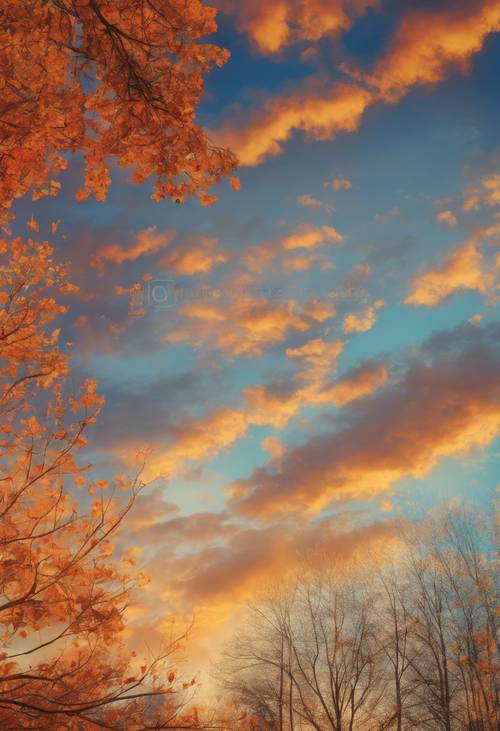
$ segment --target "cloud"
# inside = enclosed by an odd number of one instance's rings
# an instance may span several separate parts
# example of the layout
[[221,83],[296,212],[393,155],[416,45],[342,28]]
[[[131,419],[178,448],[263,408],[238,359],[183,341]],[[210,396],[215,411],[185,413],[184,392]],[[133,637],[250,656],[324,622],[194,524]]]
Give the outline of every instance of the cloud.
[[310,379],[310,374],[312,369],[314,379],[321,377],[332,368],[332,364],[335,363],[343,348],[344,344],[341,340],[337,340],[328,342],[321,338],[317,338],[307,342],[302,346],[295,348],[287,348],[286,353],[287,357],[293,360],[298,361],[303,365],[307,366],[306,377]]
[[333,212],[334,210],[333,206],[325,202],[315,198],[308,193],[298,196],[297,201],[298,204],[305,207],[320,208],[328,212]]
[[[466,6],[427,10],[408,10],[390,40],[388,49],[375,64],[374,70],[366,75],[342,65],[341,69],[352,77],[352,83],[336,83],[317,77],[311,78],[295,90],[268,98],[262,109],[252,114],[245,113],[227,122],[218,133],[219,141],[237,152],[242,165],[250,166],[259,165],[265,158],[283,153],[283,145],[298,131],[306,133],[310,138],[318,140],[332,139],[340,132],[353,132],[357,130],[366,108],[379,101],[393,102],[399,100],[414,86],[442,82],[451,69],[468,70],[472,57],[481,51],[487,36],[500,28],[500,21],[497,0],[479,0]],[[283,47],[286,36],[277,47]]]
[[370,395],[383,386],[385,386],[388,380],[388,370],[386,364],[382,363],[374,363],[368,362],[349,372],[345,376],[327,384],[320,390],[316,394],[312,400],[316,404],[334,404],[340,406],[344,406],[360,398]]
[[309,300],[301,304],[292,301],[253,299],[242,294],[241,301],[228,302],[195,302],[184,305],[179,311],[180,324],[171,328],[164,338],[169,342],[189,342],[196,347],[204,346],[210,350],[217,350],[229,358],[244,357],[258,357],[267,349],[280,343],[292,332],[305,332],[335,316],[335,309],[330,304]]
[[327,181],[323,184],[325,188],[330,187],[336,192],[343,190],[351,190],[353,186],[351,181],[347,178],[343,176],[337,176],[331,181]]
[[175,236],[175,231],[159,232],[155,226],[151,226],[135,234],[135,243],[131,246],[126,248],[118,244],[109,244],[104,246],[95,253],[91,258],[90,263],[93,268],[100,270],[104,268],[106,264],[111,263],[120,265],[126,262],[134,261],[140,257],[153,255],[169,245]]
[[[258,384],[245,388],[241,393],[239,408],[216,408],[199,417],[187,417],[181,413],[167,415],[162,429],[156,426],[155,445],[147,462],[147,476],[155,477],[161,474],[171,477],[182,473],[191,462],[205,462],[243,438],[251,426],[270,426],[281,430],[305,406],[331,404],[344,405],[360,397],[371,393],[385,383],[388,374],[384,365],[368,363],[334,382],[331,377],[343,345],[341,341],[325,342],[318,339],[307,343],[302,347],[286,351],[288,356],[299,361],[302,369],[297,374],[297,382],[277,380],[270,384]],[[130,449],[130,438],[119,446],[117,451],[126,461],[136,454]],[[274,453],[277,441],[269,440],[264,447],[271,446]],[[327,375],[331,381],[324,382]]]
[[[281,430],[305,406],[344,405],[380,387],[388,377],[384,366],[368,363],[336,380],[331,380],[342,348],[341,341],[328,342],[313,340],[300,347],[287,350],[288,357],[300,366],[293,380],[276,380],[269,384],[259,384],[245,388],[237,395],[235,407],[217,406],[200,415],[192,414],[193,408],[200,400],[203,389],[193,374],[166,377],[141,387],[130,383],[104,391],[113,408],[109,411],[104,409],[103,418],[97,426],[92,443],[92,449],[117,459],[127,466],[136,465],[139,451],[147,454],[145,479],[154,479],[160,476],[172,478],[185,474],[195,463],[205,463],[246,436],[250,428],[256,426],[270,426]],[[162,393],[169,393],[169,409],[158,396]],[[275,448],[279,440],[271,438],[262,446]]]
[[462,3],[442,9],[437,7],[430,10],[410,10],[403,18],[390,41],[388,50],[375,65],[374,71],[362,78],[377,89],[383,98],[393,101],[398,99],[412,87],[416,85],[440,83],[445,79],[452,67],[466,73],[469,69],[472,56],[480,52],[488,35],[500,29],[500,15],[497,0],[478,0],[466,4]]
[[283,261],[283,271],[288,272],[306,271],[314,264],[318,264],[322,270],[330,270],[334,268],[333,264],[327,260],[324,256],[316,254],[308,254],[310,255],[290,257]]
[[281,239],[281,245],[284,250],[288,251],[298,249],[309,249],[322,246],[326,243],[337,243],[343,241],[343,236],[332,226],[326,225],[318,228],[307,224],[303,224],[290,234]]
[[174,247],[170,247],[168,252],[157,262],[156,267],[163,271],[180,275],[190,276],[209,273],[216,265],[226,263],[229,259],[229,254],[219,249],[218,239],[202,235],[194,235],[185,239]]
[[427,269],[412,279],[410,283],[410,293],[404,301],[408,304],[422,306],[434,306],[440,303],[443,299],[460,290],[469,289],[485,292],[488,286],[488,277],[483,271],[483,255],[474,243],[469,243],[453,249],[446,254],[442,262],[436,266]]
[[200,606],[207,602],[228,602],[233,605],[249,598],[265,586],[284,578],[299,567],[302,562],[328,553],[347,563],[369,546],[381,545],[383,540],[395,539],[395,524],[390,522],[343,529],[334,519],[321,521],[318,525],[297,530],[297,526],[282,524],[267,528],[241,528],[224,547],[210,547],[183,561],[183,571],[174,584],[174,588],[181,592],[190,603]]
[[188,462],[195,461],[206,461],[233,444],[245,435],[248,425],[246,414],[242,410],[220,407],[201,417],[194,419],[190,418],[179,424],[172,427],[168,437],[171,444],[166,444],[153,452],[147,464],[147,474],[152,476],[164,475],[171,477],[181,472]]
[[285,446],[280,438],[276,436],[268,437],[261,442],[261,448],[270,453],[274,461],[277,461],[281,458],[285,451]]
[[500,174],[494,173],[483,176],[477,184],[468,187],[464,195],[462,206],[464,212],[478,211],[482,206],[493,207],[500,206]]
[[487,177],[482,180],[482,185],[484,190],[483,197],[484,203],[489,206],[500,206],[500,174],[494,174],[494,175]]
[[436,213],[436,219],[440,222],[444,223],[451,227],[455,227],[457,225],[458,221],[454,213],[450,210],[444,210]]
[[285,454],[278,469],[271,465],[254,470],[250,477],[233,483],[230,490],[232,508],[248,516],[264,518],[296,511],[315,513],[335,500],[365,500],[381,494],[403,478],[423,478],[435,467],[441,458],[464,455],[474,448],[484,449],[500,433],[500,355],[498,327],[489,329],[469,325],[461,331],[434,338],[425,349],[427,357],[415,360],[398,383],[391,384],[379,393],[356,402],[352,409],[350,422],[336,430],[315,435],[302,445],[291,448]]
[[257,165],[267,157],[279,155],[283,152],[283,144],[290,139],[296,129],[309,133],[313,139],[331,139],[341,132],[347,131],[352,132],[357,129],[364,111],[373,101],[373,94],[367,90],[352,84],[338,83],[326,83],[314,79],[293,93],[272,97],[266,102],[263,109],[246,117],[247,122],[241,119],[231,120],[221,129],[218,135],[221,142],[236,151],[242,165],[251,166]]
[[[348,570],[352,569],[369,554],[374,563],[383,560],[389,546],[393,552],[398,550],[399,542],[397,537],[400,524],[394,519],[368,523],[365,516],[344,514],[301,525],[294,522],[280,522],[272,526],[256,527],[241,525],[230,514],[204,512],[160,521],[142,533],[133,535],[133,540],[150,548],[153,542],[157,549],[144,568],[152,581],[140,595],[142,614],[134,621],[128,623],[129,637],[143,647],[144,637],[161,639],[162,634],[172,630],[165,618],[165,611],[175,612],[177,633],[179,626],[190,625],[194,615],[196,622],[189,634],[189,653],[196,673],[202,664],[208,664],[233,632],[246,602],[267,587],[273,586],[307,566],[312,567],[323,561],[326,554]],[[168,582],[165,582],[165,566],[168,566]]]
[[272,426],[276,429],[283,429],[302,408],[309,406],[319,407],[328,406],[336,406],[343,407],[363,397],[371,394],[386,384],[388,377],[386,364],[367,362],[336,379],[332,378],[336,368],[336,363],[342,349],[341,341],[335,341],[316,350],[309,342],[304,350],[305,363],[293,382],[278,379],[269,384],[260,384],[249,387],[244,391],[249,421],[254,424]]
[[350,334],[356,332],[364,332],[368,331],[373,327],[377,320],[377,310],[381,308],[385,303],[385,300],[379,299],[372,305],[366,308],[365,310],[358,314],[354,313],[349,313],[344,317],[343,326],[345,334]]
[[276,54],[291,44],[306,41],[315,42],[326,36],[340,33],[350,28],[354,18],[363,14],[368,7],[376,7],[379,0],[357,0],[353,1],[339,0],[277,0],[271,3],[266,0],[218,0],[217,5],[224,12],[235,15],[237,29],[248,36],[252,44],[261,54]]
[[[243,254],[242,263],[246,270],[254,275],[269,271],[274,264],[278,262],[284,271],[299,271],[309,269],[312,263],[317,262],[325,268],[333,267],[322,255],[308,253],[329,244],[334,245],[341,243],[345,238],[331,225],[317,226],[305,223],[299,224],[289,233],[271,240],[248,247]],[[292,258],[285,256],[291,252],[299,254]]]
[[479,234],[483,237],[487,238],[494,237],[500,235],[500,221],[492,224],[488,226],[483,227],[479,229]]
[[283,429],[307,402],[310,389],[298,387],[292,383],[278,379],[270,384],[259,384],[248,387],[245,391],[246,406],[251,423],[262,426],[271,426],[276,429]]

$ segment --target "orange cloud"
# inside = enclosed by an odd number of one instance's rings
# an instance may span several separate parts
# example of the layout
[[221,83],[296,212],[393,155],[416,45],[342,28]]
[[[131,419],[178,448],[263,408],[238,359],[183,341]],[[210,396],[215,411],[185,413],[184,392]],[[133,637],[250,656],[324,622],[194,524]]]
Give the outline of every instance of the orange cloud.
[[[309,300],[300,305],[292,301],[271,301],[247,298],[243,294],[241,301],[227,303],[195,302],[184,305],[180,310],[181,324],[168,332],[165,338],[170,342],[190,342],[196,347],[206,346],[210,350],[218,350],[228,357],[258,357],[267,349],[283,341],[290,332],[305,332],[316,325],[335,316],[335,309],[329,304]],[[207,329],[207,322],[212,324]]]
[[[319,226],[303,223],[296,226],[290,233],[272,240],[248,247],[244,253],[242,261],[246,269],[255,274],[261,273],[268,270],[285,253],[294,251],[301,254],[324,246],[328,244],[337,244],[343,241],[343,236],[332,226],[327,225]],[[301,270],[308,269],[311,263],[315,261],[322,262],[329,266],[321,256],[300,255],[294,259],[286,259],[282,261],[283,269],[288,270]]]
[[285,447],[283,443],[279,437],[274,436],[264,439],[261,443],[261,447],[266,451],[270,453],[274,461],[278,461],[285,452]]
[[[162,476],[174,477],[183,474],[197,462],[205,463],[243,438],[252,426],[268,426],[281,430],[306,406],[344,406],[356,399],[369,395],[387,382],[387,368],[380,364],[368,363],[336,380],[331,380],[343,345],[341,341],[326,342],[316,338],[299,347],[288,349],[287,356],[299,365],[299,369],[291,380],[276,380],[269,384],[259,384],[245,388],[237,398],[238,405],[234,408],[220,407],[198,417],[187,417],[178,411],[170,416],[160,412],[154,413],[148,400],[154,395],[136,395],[130,412],[146,422],[145,430],[150,436],[131,438],[128,426],[123,434],[116,435],[113,444],[106,443],[106,454],[112,453],[126,464],[135,464],[137,451],[147,442],[147,480]],[[262,444],[275,456],[281,451],[280,442],[276,437],[270,437]],[[178,387],[187,388],[191,380],[178,381]],[[128,424],[127,413],[123,413],[123,423]],[[177,381],[172,381],[173,389]]]
[[[271,426],[277,429],[283,429],[305,406],[344,406],[358,399],[370,395],[386,384],[388,377],[387,367],[383,364],[367,363],[335,380],[330,377],[336,368],[336,361],[341,350],[341,345],[338,341],[330,344],[323,351],[320,347],[315,354],[312,348],[307,348],[305,369],[298,372],[295,384],[278,380],[268,385],[261,384],[247,388],[244,393],[246,400],[246,409],[249,421],[254,424]],[[326,376],[331,380],[325,381]]]
[[298,204],[305,207],[320,208],[328,212],[333,212],[334,208],[329,204],[325,202],[315,198],[309,194],[301,194],[297,199]]
[[454,213],[450,210],[444,210],[436,213],[436,218],[437,220],[450,226],[450,227],[454,227],[457,225],[458,221]]
[[270,528],[250,529],[241,528],[221,551],[208,548],[183,562],[183,570],[174,586],[189,602],[193,602],[199,607],[207,602],[228,603],[233,607],[252,596],[267,583],[271,584],[291,573],[308,557],[312,559],[315,554],[318,558],[327,551],[346,563],[361,554],[361,550],[395,537],[395,525],[389,522],[360,527],[342,528],[334,518],[320,522],[318,526],[310,526],[298,531],[296,525],[279,524]]
[[110,244],[103,247],[92,256],[90,262],[91,266],[96,269],[102,269],[107,263],[122,264],[126,262],[133,261],[143,256],[149,256],[156,253],[170,244],[175,235],[174,231],[159,232],[155,226],[151,226],[135,234],[135,242],[131,247],[125,248],[117,244]]
[[382,363],[369,363],[361,366],[343,377],[327,385],[317,393],[313,400],[315,404],[321,403],[324,404],[331,403],[340,406],[344,406],[349,403],[360,398],[370,395],[387,383],[388,379],[388,370],[386,365]]
[[310,249],[322,246],[326,243],[337,243],[343,241],[343,236],[337,232],[334,227],[326,225],[319,228],[308,225],[301,225],[292,233],[282,238],[281,241],[282,248],[287,251],[298,249]]
[[[260,111],[228,122],[219,132],[220,142],[236,150],[242,165],[252,166],[261,163],[265,158],[283,153],[283,145],[298,130],[317,140],[333,139],[339,132],[356,132],[366,108],[379,101],[397,101],[416,85],[433,84],[444,81],[451,67],[466,71],[473,55],[481,51],[487,36],[500,28],[500,17],[497,0],[479,0],[469,6],[425,11],[410,11],[404,16],[391,41],[388,50],[376,64],[373,73],[365,74],[343,68],[353,79],[353,84],[325,82],[322,78],[311,79],[294,92],[269,98]],[[277,47],[283,47],[284,39]]]
[[322,375],[330,370],[342,351],[344,345],[342,341],[338,340],[331,342],[327,342],[321,338],[317,338],[306,342],[303,346],[296,348],[290,348],[286,350],[286,355],[290,358],[298,361],[307,366],[306,376],[309,380],[312,368],[314,379],[320,378]]
[[182,471],[189,462],[196,461],[205,461],[232,445],[246,434],[248,424],[247,419],[243,411],[235,409],[219,408],[198,419],[192,419],[172,430],[169,444],[154,451],[147,463],[147,474],[153,478],[161,475],[172,476]]
[[482,180],[482,185],[484,190],[483,199],[486,205],[491,206],[500,206],[500,174],[495,174]]
[[444,80],[453,66],[463,72],[468,71],[472,56],[480,52],[488,35],[500,29],[500,13],[497,0],[477,0],[466,5],[462,3],[445,9],[415,10],[408,12],[397,29],[390,43],[389,49],[376,64],[373,72],[364,78],[386,98],[393,100],[400,98],[412,86],[424,84],[435,84]]
[[478,211],[482,206],[493,207],[500,206],[500,174],[494,173],[483,176],[477,184],[468,187],[464,195],[462,206],[464,212]]
[[377,320],[377,310],[381,308],[385,303],[385,300],[380,299],[359,314],[353,313],[348,313],[345,317],[343,322],[344,332],[348,334],[355,332],[364,332],[368,331],[373,327]]
[[352,182],[347,178],[342,176],[338,176],[330,182],[325,182],[323,187],[330,187],[336,192],[343,190],[348,190],[352,189]]
[[191,275],[204,274],[210,272],[216,265],[228,262],[229,257],[228,253],[218,249],[218,239],[201,235],[198,236],[193,236],[179,243],[177,246],[170,248],[167,254],[161,258],[157,265],[164,271],[181,275]]
[[288,450],[283,457],[279,469],[267,467],[256,469],[251,476],[232,485],[231,506],[245,514],[264,518],[296,511],[319,511],[333,501],[346,499],[363,500],[382,494],[403,478],[422,478],[432,470],[441,458],[464,455],[474,448],[483,449],[500,433],[500,359],[498,325],[485,330],[475,325],[463,330],[463,350],[457,354],[460,344],[460,335],[454,336],[451,347],[445,337],[442,345],[436,337],[426,349],[433,358],[432,363],[418,361],[411,366],[401,381],[388,387],[378,395],[362,400],[353,413],[351,423],[329,434],[324,433],[314,436],[302,445]]
[[248,417],[253,424],[261,426],[271,426],[277,429],[283,429],[300,410],[305,402],[305,391],[297,388],[290,384],[281,381],[277,381],[270,385],[260,384],[249,387],[244,392]]
[[441,264],[434,268],[430,268],[413,278],[410,283],[411,291],[405,300],[406,304],[425,306],[434,306],[453,293],[459,290],[470,289],[485,292],[488,286],[488,276],[483,273],[483,256],[474,243],[470,243],[463,246],[455,248],[448,252]]
[[334,269],[333,264],[327,260],[322,255],[314,254],[310,254],[305,256],[297,256],[285,259],[283,262],[283,269],[285,272],[298,271],[306,271],[314,264],[319,264],[322,270]]
[[[347,515],[325,519],[309,525],[281,522],[271,526],[257,528],[238,525],[226,514],[200,513],[170,520],[161,520],[144,534],[143,543],[159,547],[144,569],[153,581],[140,596],[143,612],[128,625],[132,640],[143,646],[144,637],[159,639],[184,625],[190,626],[194,615],[197,621],[189,634],[189,655],[196,674],[202,665],[208,665],[234,631],[245,603],[267,586],[273,586],[302,569],[306,561],[309,568],[324,560],[325,555],[334,556],[339,565],[352,569],[369,554],[374,561],[381,560],[388,550],[398,551],[398,522],[386,519],[376,523],[360,525]],[[177,623],[174,629],[164,616],[166,606],[175,613]],[[166,564],[169,579],[166,585],[164,578]]]
[[267,157],[282,154],[283,144],[290,139],[296,130],[303,130],[316,139],[331,139],[341,131],[355,131],[358,127],[365,109],[372,103],[374,98],[371,92],[354,85],[340,83],[328,85],[311,83],[294,93],[269,99],[262,110],[250,116],[249,121],[244,123],[240,120],[230,121],[219,133],[220,141],[236,151],[242,165],[252,166],[260,163]]
[[362,15],[368,7],[376,7],[379,0],[357,0],[353,1],[337,0],[281,0],[271,3],[266,0],[219,0],[217,4],[222,11],[235,15],[237,28],[241,32],[246,34],[259,52],[266,54],[275,54],[291,44],[306,41],[318,41],[323,37],[345,31],[351,27],[353,18]]

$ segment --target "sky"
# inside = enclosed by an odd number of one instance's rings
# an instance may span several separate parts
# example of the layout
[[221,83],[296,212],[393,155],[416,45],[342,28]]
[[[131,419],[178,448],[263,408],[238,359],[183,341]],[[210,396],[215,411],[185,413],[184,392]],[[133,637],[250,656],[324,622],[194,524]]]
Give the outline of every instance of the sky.
[[54,241],[58,257],[72,263],[72,280],[81,286],[63,328],[76,379],[96,377],[107,404],[89,437],[88,456],[102,476],[133,472],[146,453],[145,479],[152,481],[128,522],[125,539],[151,580],[131,610],[129,634],[153,645],[157,637],[195,618],[186,654],[202,683],[209,683],[210,665],[236,625],[243,606],[264,587],[274,583],[318,547],[348,560],[396,545],[398,531],[406,520],[419,520],[445,501],[467,501],[488,512],[500,480],[500,321],[500,141],[499,137],[500,11],[497,0],[220,0],[217,42],[232,51],[229,63],[209,75],[198,119],[217,143],[230,146],[240,157],[240,191],[221,184],[214,207],[151,201],[151,187],[132,185],[129,172],[116,170],[107,202],[75,201],[74,192],[80,186],[81,160],[72,159],[58,199],[19,203],[15,230],[25,231],[25,221],[34,213],[43,233],[54,219],[61,219]]

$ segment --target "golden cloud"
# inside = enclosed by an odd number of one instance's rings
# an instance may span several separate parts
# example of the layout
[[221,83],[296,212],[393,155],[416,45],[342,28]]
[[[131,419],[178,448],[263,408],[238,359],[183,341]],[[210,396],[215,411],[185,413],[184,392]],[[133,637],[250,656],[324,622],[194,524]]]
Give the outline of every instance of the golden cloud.
[[237,29],[248,36],[253,46],[262,54],[274,54],[281,51],[290,44],[307,41],[314,42],[318,41],[323,37],[339,33],[348,30],[351,26],[354,18],[363,14],[368,7],[377,7],[379,0],[300,0],[278,0],[270,4],[267,0],[218,0],[217,5],[222,11],[236,16]]
[[249,478],[235,482],[231,489],[233,508],[247,515],[266,518],[295,511],[316,513],[333,501],[341,499],[365,500],[385,492],[402,478],[422,478],[431,471],[442,457],[464,455],[474,448],[483,449],[500,433],[500,355],[497,341],[490,332],[475,325],[464,333],[464,348],[457,356],[458,336],[454,341],[454,352],[437,353],[432,364],[418,361],[409,368],[404,378],[378,394],[361,400],[353,411],[351,423],[335,432],[314,436],[303,445],[289,449],[283,457],[279,469],[269,467],[257,468]]
[[405,298],[405,303],[413,305],[428,306],[435,306],[445,298],[458,290],[469,289],[485,292],[488,286],[489,276],[483,272],[483,256],[475,244],[469,243],[462,246],[455,248],[448,252],[441,263],[437,266],[426,270],[412,279],[410,283],[411,293]]
[[127,248],[117,244],[108,244],[97,251],[91,258],[90,263],[93,268],[102,270],[107,263],[120,264],[127,262],[134,261],[140,257],[153,255],[169,245],[175,236],[175,231],[170,231],[162,232],[158,231],[156,226],[150,226],[136,234],[134,244]]
[[[166,338],[169,342],[190,342],[196,347],[207,346],[209,350],[216,350],[231,358],[240,357],[258,357],[267,349],[282,342],[290,332],[305,332],[335,315],[335,310],[331,305],[310,300],[301,304],[291,301],[270,301],[262,299],[253,300],[242,295],[242,300],[229,304],[223,302],[219,304],[210,302],[188,303],[180,309],[181,325],[172,329],[167,333]],[[211,327],[207,328],[206,323],[211,322]]]
[[450,210],[444,210],[436,213],[436,219],[440,222],[444,223],[451,227],[455,227],[457,225],[458,221],[454,213]]
[[350,334],[356,332],[367,332],[373,327],[377,320],[377,310],[384,306],[386,300],[380,299],[359,314],[353,313],[348,313],[344,318],[343,325],[345,334]]
[[353,132],[357,129],[364,111],[373,101],[374,97],[372,93],[355,85],[341,83],[328,85],[311,83],[294,93],[269,99],[262,110],[250,116],[249,121],[244,123],[240,120],[231,121],[218,133],[221,143],[230,147],[236,151],[242,165],[252,166],[261,163],[266,157],[282,154],[283,144],[291,138],[295,130],[303,130],[316,139],[331,139],[340,132],[347,131]]
[[176,274],[189,276],[209,273],[216,265],[226,263],[229,259],[229,253],[219,250],[219,243],[216,238],[200,235],[189,237],[174,247],[170,247],[168,252],[157,262],[157,266],[163,271]]
[[399,98],[415,85],[428,84],[435,84],[444,80],[453,66],[463,72],[468,72],[472,56],[480,52],[488,35],[500,29],[500,9],[496,0],[477,0],[466,5],[462,3],[445,9],[413,10],[406,14],[391,40],[389,49],[376,64],[373,72],[363,78],[380,92],[383,98],[394,100]]
[[[269,98],[260,111],[228,122],[218,133],[220,142],[236,150],[242,165],[253,166],[262,162],[265,158],[283,153],[283,144],[291,138],[295,131],[301,131],[318,140],[332,139],[340,132],[356,132],[366,108],[379,101],[395,101],[401,99],[415,85],[442,83],[451,69],[456,68],[463,72],[468,70],[472,57],[482,49],[487,36],[500,29],[500,12],[497,0],[479,0],[466,7],[408,11],[395,31],[388,50],[377,62],[372,73],[366,74],[341,66],[351,76],[353,83],[331,83],[319,78],[311,79],[295,91]],[[282,48],[289,38],[287,30],[274,45],[275,50]],[[278,12],[277,6],[286,14],[286,3],[272,4],[266,13]],[[282,29],[287,25],[283,19]],[[252,1],[251,8],[257,7]]]

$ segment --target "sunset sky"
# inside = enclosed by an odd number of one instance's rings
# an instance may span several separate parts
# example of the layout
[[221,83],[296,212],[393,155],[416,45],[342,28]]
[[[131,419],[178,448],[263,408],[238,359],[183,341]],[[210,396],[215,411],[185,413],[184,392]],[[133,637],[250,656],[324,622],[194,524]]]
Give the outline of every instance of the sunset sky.
[[171,616],[196,619],[189,662],[203,674],[237,620],[239,610],[254,593],[292,569],[300,557],[318,545],[341,556],[370,555],[392,542],[404,520],[421,518],[445,500],[468,500],[488,511],[500,477],[500,324],[496,307],[500,293],[500,148],[499,141],[500,7],[497,0],[220,0],[218,43],[232,51],[229,63],[209,75],[199,118],[215,140],[239,153],[241,190],[220,186],[216,205],[154,203],[149,187],[129,184],[129,171],[117,171],[106,203],[75,201],[82,161],[72,160],[58,199],[19,203],[14,231],[25,234],[27,218],[34,214],[46,236],[53,220],[62,219],[54,239],[59,259],[72,261],[72,278],[82,289],[73,297],[64,333],[79,378],[95,377],[107,403],[91,435],[87,456],[104,476],[134,471],[139,451],[147,450],[145,477],[155,480],[131,517],[123,540],[135,548],[151,581],[131,616],[131,632],[149,640],[168,629]]

